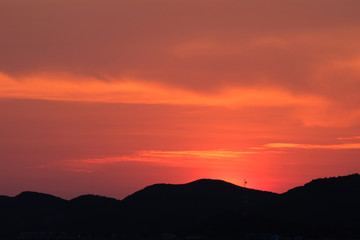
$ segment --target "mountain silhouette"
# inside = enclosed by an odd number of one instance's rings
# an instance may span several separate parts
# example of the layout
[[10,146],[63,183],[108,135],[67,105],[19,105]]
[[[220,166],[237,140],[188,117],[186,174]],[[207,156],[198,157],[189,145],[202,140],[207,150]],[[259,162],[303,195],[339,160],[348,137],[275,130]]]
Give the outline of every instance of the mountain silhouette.
[[349,176],[316,179],[300,187],[293,188],[282,194],[268,192],[245,188],[220,180],[203,179],[185,184],[155,184],[136,192],[121,200],[95,195],[84,195],[70,200],[66,200],[47,194],[32,192],[24,192],[14,197],[0,196],[0,236],[13,236],[25,232],[54,232],[90,234],[94,236],[104,236],[111,233],[115,233],[119,236],[127,236],[126,234],[142,234],[142,239],[152,234],[173,233],[182,236],[190,234],[222,236],[226,233],[231,238],[243,238],[249,233],[277,233],[290,236],[300,235],[307,236],[331,236],[343,239],[360,236],[360,177],[357,173]]
[[[29,231],[47,229],[51,229],[54,222],[53,219],[66,207],[67,201],[58,197],[46,194],[27,191],[11,198],[5,198],[6,203],[0,200],[1,205],[0,208],[1,213],[0,224],[0,230],[17,231],[21,229],[23,231]],[[4,197],[0,198],[0,199],[4,199]]]
[[331,232],[339,234],[343,236],[350,233],[359,233],[360,219],[360,174],[354,174],[348,176],[316,179],[300,187],[296,187],[281,195],[278,202],[279,209],[281,209],[281,216],[285,219],[292,219],[293,224],[292,227],[297,226],[296,229],[298,231],[306,229],[307,232],[311,232],[317,235],[322,235]]
[[243,232],[275,232],[290,236],[301,235],[309,237],[316,237],[321,238],[326,236],[332,239],[347,239],[355,236],[360,237],[360,177],[359,173],[347,176],[316,179],[302,186],[291,189],[283,194],[279,194],[274,201],[268,201],[262,205],[257,205],[250,214],[240,217],[238,212],[230,212],[210,218],[206,224],[200,226],[201,230],[211,229],[210,233],[215,233],[230,232],[234,233]]
[[186,184],[181,184],[177,185],[169,184],[156,184],[145,188],[125,198],[122,203],[127,215],[133,216],[130,219],[138,224],[146,226],[146,230],[173,231],[181,227],[184,228],[188,225],[192,225],[200,223],[209,217],[223,212],[232,211],[239,211],[243,209],[245,204],[249,205],[249,201],[254,206],[276,197],[278,194],[245,188],[220,180],[202,179]]
[[49,194],[39,193],[35,192],[25,191],[14,197],[13,202],[15,204],[18,206],[33,208],[42,208],[47,209],[45,208],[50,208],[65,204],[66,202],[67,201],[63,199]]
[[[320,217],[325,215],[328,216],[338,217],[339,219],[350,218],[355,221],[359,214],[360,192],[360,175],[355,174],[344,177],[340,177],[326,178],[314,180],[300,187],[296,187],[281,195],[279,201],[284,207],[285,212],[289,215],[304,216],[311,216],[314,220],[314,213]],[[297,209],[292,207],[293,203],[297,205]]]

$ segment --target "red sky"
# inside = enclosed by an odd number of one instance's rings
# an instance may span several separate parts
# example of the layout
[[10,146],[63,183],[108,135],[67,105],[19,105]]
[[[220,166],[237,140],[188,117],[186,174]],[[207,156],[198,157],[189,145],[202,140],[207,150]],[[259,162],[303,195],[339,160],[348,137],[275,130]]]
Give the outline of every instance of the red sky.
[[236,0],[108,0],[104,1],[90,0],[0,0],[0,194],[15,195],[24,190],[40,191],[68,198],[89,193],[121,198],[148,185],[161,182],[183,183],[202,178],[218,178],[241,185],[246,178],[248,187],[280,193],[315,178],[350,174],[360,171],[360,2],[356,0],[254,0],[250,1]]

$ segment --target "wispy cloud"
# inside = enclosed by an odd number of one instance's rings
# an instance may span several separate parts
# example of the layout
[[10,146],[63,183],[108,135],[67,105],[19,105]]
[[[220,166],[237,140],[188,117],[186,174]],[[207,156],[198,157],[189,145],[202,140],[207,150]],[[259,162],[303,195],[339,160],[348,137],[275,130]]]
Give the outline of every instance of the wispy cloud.
[[360,136],[355,136],[351,137],[338,137],[337,140],[353,140],[360,139]]
[[307,144],[289,143],[271,143],[263,145],[268,148],[288,148],[307,149],[335,149],[333,150],[342,149],[360,149],[360,143],[356,143],[336,144],[329,145],[313,144]]
[[161,165],[166,166],[172,166],[176,167],[180,166],[185,167],[190,167],[194,165],[201,166],[228,166],[241,164],[249,160],[247,156],[251,154],[255,154],[258,152],[252,151],[241,151],[219,150],[210,150],[206,151],[142,151],[136,152],[130,155],[122,156],[79,159],[66,160],[61,162],[60,165],[67,170],[79,172],[90,173],[102,166],[130,162],[137,162]]
[[141,152],[141,155],[146,157],[147,156],[155,157],[168,158],[191,158],[193,157],[209,159],[216,159],[233,158],[237,158],[247,154],[253,154],[257,152],[253,151],[239,151],[219,150],[212,150],[208,151],[149,151]]
[[210,150],[208,151],[141,151],[137,152],[132,155],[117,157],[110,157],[79,160],[80,162],[94,164],[109,164],[119,162],[131,161],[150,162],[158,163],[162,164],[179,165],[190,163],[195,159],[197,160],[197,163],[202,162],[210,163],[214,164],[221,163],[223,159],[237,161],[243,159],[245,155],[254,154],[258,152],[252,151],[240,151],[218,150]]
[[[26,77],[15,79],[0,72],[0,98],[18,98],[69,101],[104,102],[146,104],[198,105],[234,107],[255,106],[263,106],[267,107],[278,106],[299,106],[303,107],[318,106],[320,107],[328,104],[327,100],[323,98],[306,94],[300,95],[294,95],[286,91],[274,88],[266,88],[234,87],[221,89],[217,92],[211,93],[204,93],[152,83],[148,80],[144,79],[114,79],[110,81],[100,81],[96,78],[84,77],[66,74],[64,76],[42,75]],[[76,78],[80,81],[71,81]]]

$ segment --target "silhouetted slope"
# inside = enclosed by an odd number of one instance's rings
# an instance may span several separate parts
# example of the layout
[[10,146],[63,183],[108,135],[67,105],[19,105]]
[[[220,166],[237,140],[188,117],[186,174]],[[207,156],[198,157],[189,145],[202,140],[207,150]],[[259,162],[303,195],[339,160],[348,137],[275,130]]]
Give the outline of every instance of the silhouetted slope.
[[312,181],[303,186],[292,189],[263,204],[255,204],[256,208],[245,208],[245,212],[231,211],[213,216],[197,226],[194,231],[210,234],[221,235],[226,233],[234,236],[248,232],[273,233],[279,233],[292,236],[298,235],[311,236],[334,236],[338,239],[346,239],[351,236],[360,236],[360,177],[357,173],[349,176],[318,179]]
[[148,208],[171,208],[181,206],[206,208],[221,207],[225,209],[231,206],[241,206],[245,200],[244,197],[251,198],[256,202],[260,202],[275,196],[278,194],[250,189],[241,187],[221,180],[202,179],[186,184],[180,184],[176,185],[172,184],[156,184],[145,188],[127,197],[122,201],[126,206],[137,205]]
[[53,196],[48,194],[40,193],[35,192],[25,191],[14,197],[13,201],[14,203],[25,207],[34,208],[40,208],[42,209],[54,207],[66,203],[67,201],[61,198]]
[[23,192],[18,195],[12,198],[7,199],[7,204],[2,209],[2,219],[6,219],[2,226],[6,229],[16,231],[20,230],[27,231],[42,229],[52,229],[54,221],[53,222],[54,216],[58,215],[63,210],[67,203],[67,201],[58,197],[52,196],[52,195],[34,192]]
[[14,197],[0,197],[1,222],[0,229],[3,231],[17,232],[38,231],[57,231],[86,232],[97,232],[113,230],[116,220],[120,214],[120,201],[112,198],[92,195],[86,195],[78,197],[69,201],[47,194],[32,192],[24,192]]
[[[360,210],[360,175],[356,174],[347,176],[317,179],[310,182],[301,187],[296,187],[281,195],[281,200],[282,204],[285,204],[289,211],[286,211],[290,214],[292,213],[304,215],[308,214],[313,216],[315,212],[320,215],[320,216],[326,214],[327,216],[345,214],[349,217]],[[291,207],[295,204],[296,208]]]
[[357,173],[349,176],[314,180],[300,187],[294,188],[283,194],[277,194],[244,188],[219,180],[204,179],[185,184],[156,184],[145,188],[127,197],[123,201],[95,195],[84,195],[73,199],[69,201],[46,194],[31,192],[24,192],[14,197],[0,196],[0,233],[6,233],[46,231],[101,234],[116,232],[121,233],[150,233],[175,232],[184,234],[191,233],[196,233],[223,236],[226,232],[232,238],[248,232],[263,233],[278,233],[292,236],[297,235],[319,236],[332,235],[344,240],[348,236],[360,236],[360,177]]
[[119,216],[121,216],[121,201],[115,199],[97,195],[83,195],[69,201],[68,206],[64,213],[65,224],[65,228],[73,231],[88,232],[96,233],[117,231],[120,223]]
[[326,178],[321,178],[313,180],[303,186],[293,188],[281,195],[284,196],[282,197],[305,200],[316,199],[324,199],[330,197],[335,197],[336,199],[340,199],[349,198],[346,200],[350,200],[354,197],[359,197],[360,191],[360,174],[352,174],[352,175],[336,177]]
[[297,231],[307,229],[307,231],[316,234],[321,235],[327,232],[331,232],[339,234],[343,234],[355,231],[358,232],[360,224],[360,175],[355,174],[347,176],[317,179],[308,183],[303,186],[294,188],[285,193],[280,196],[276,209],[279,209],[278,214],[283,220],[295,224],[289,224],[289,228],[293,228]]
[[4,196],[0,195],[0,232],[6,229],[8,225],[6,224],[8,224],[10,212],[11,212],[9,208],[10,208],[10,206],[12,198],[7,196]]
[[245,207],[252,208],[256,205],[261,204],[277,196],[277,194],[244,188],[219,180],[202,179],[186,184],[172,185],[174,184],[156,184],[145,188],[129,196],[122,201],[123,206],[126,210],[126,214],[131,217],[130,220],[144,226],[146,225],[147,229],[170,230],[191,225],[198,224],[211,216],[229,211],[240,211]]
[[97,195],[83,195],[69,201],[69,210],[85,214],[88,213],[103,213],[114,210],[114,208],[118,208],[119,206],[120,200],[115,199]]
[[8,203],[11,199],[11,197],[2,195],[0,195],[0,207],[3,203],[4,204]]

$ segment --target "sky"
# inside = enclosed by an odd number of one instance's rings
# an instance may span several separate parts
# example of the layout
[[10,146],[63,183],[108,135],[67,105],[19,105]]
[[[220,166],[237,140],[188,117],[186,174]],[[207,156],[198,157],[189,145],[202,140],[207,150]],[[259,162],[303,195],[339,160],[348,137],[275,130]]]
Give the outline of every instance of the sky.
[[247,181],[246,187],[281,193],[316,178],[360,173],[360,0],[251,0],[103,0],[0,0],[0,194],[13,196],[27,190],[49,193],[68,199],[87,193],[103,195],[120,199],[146,186],[156,183],[185,183],[202,178],[221,179],[242,186]]

